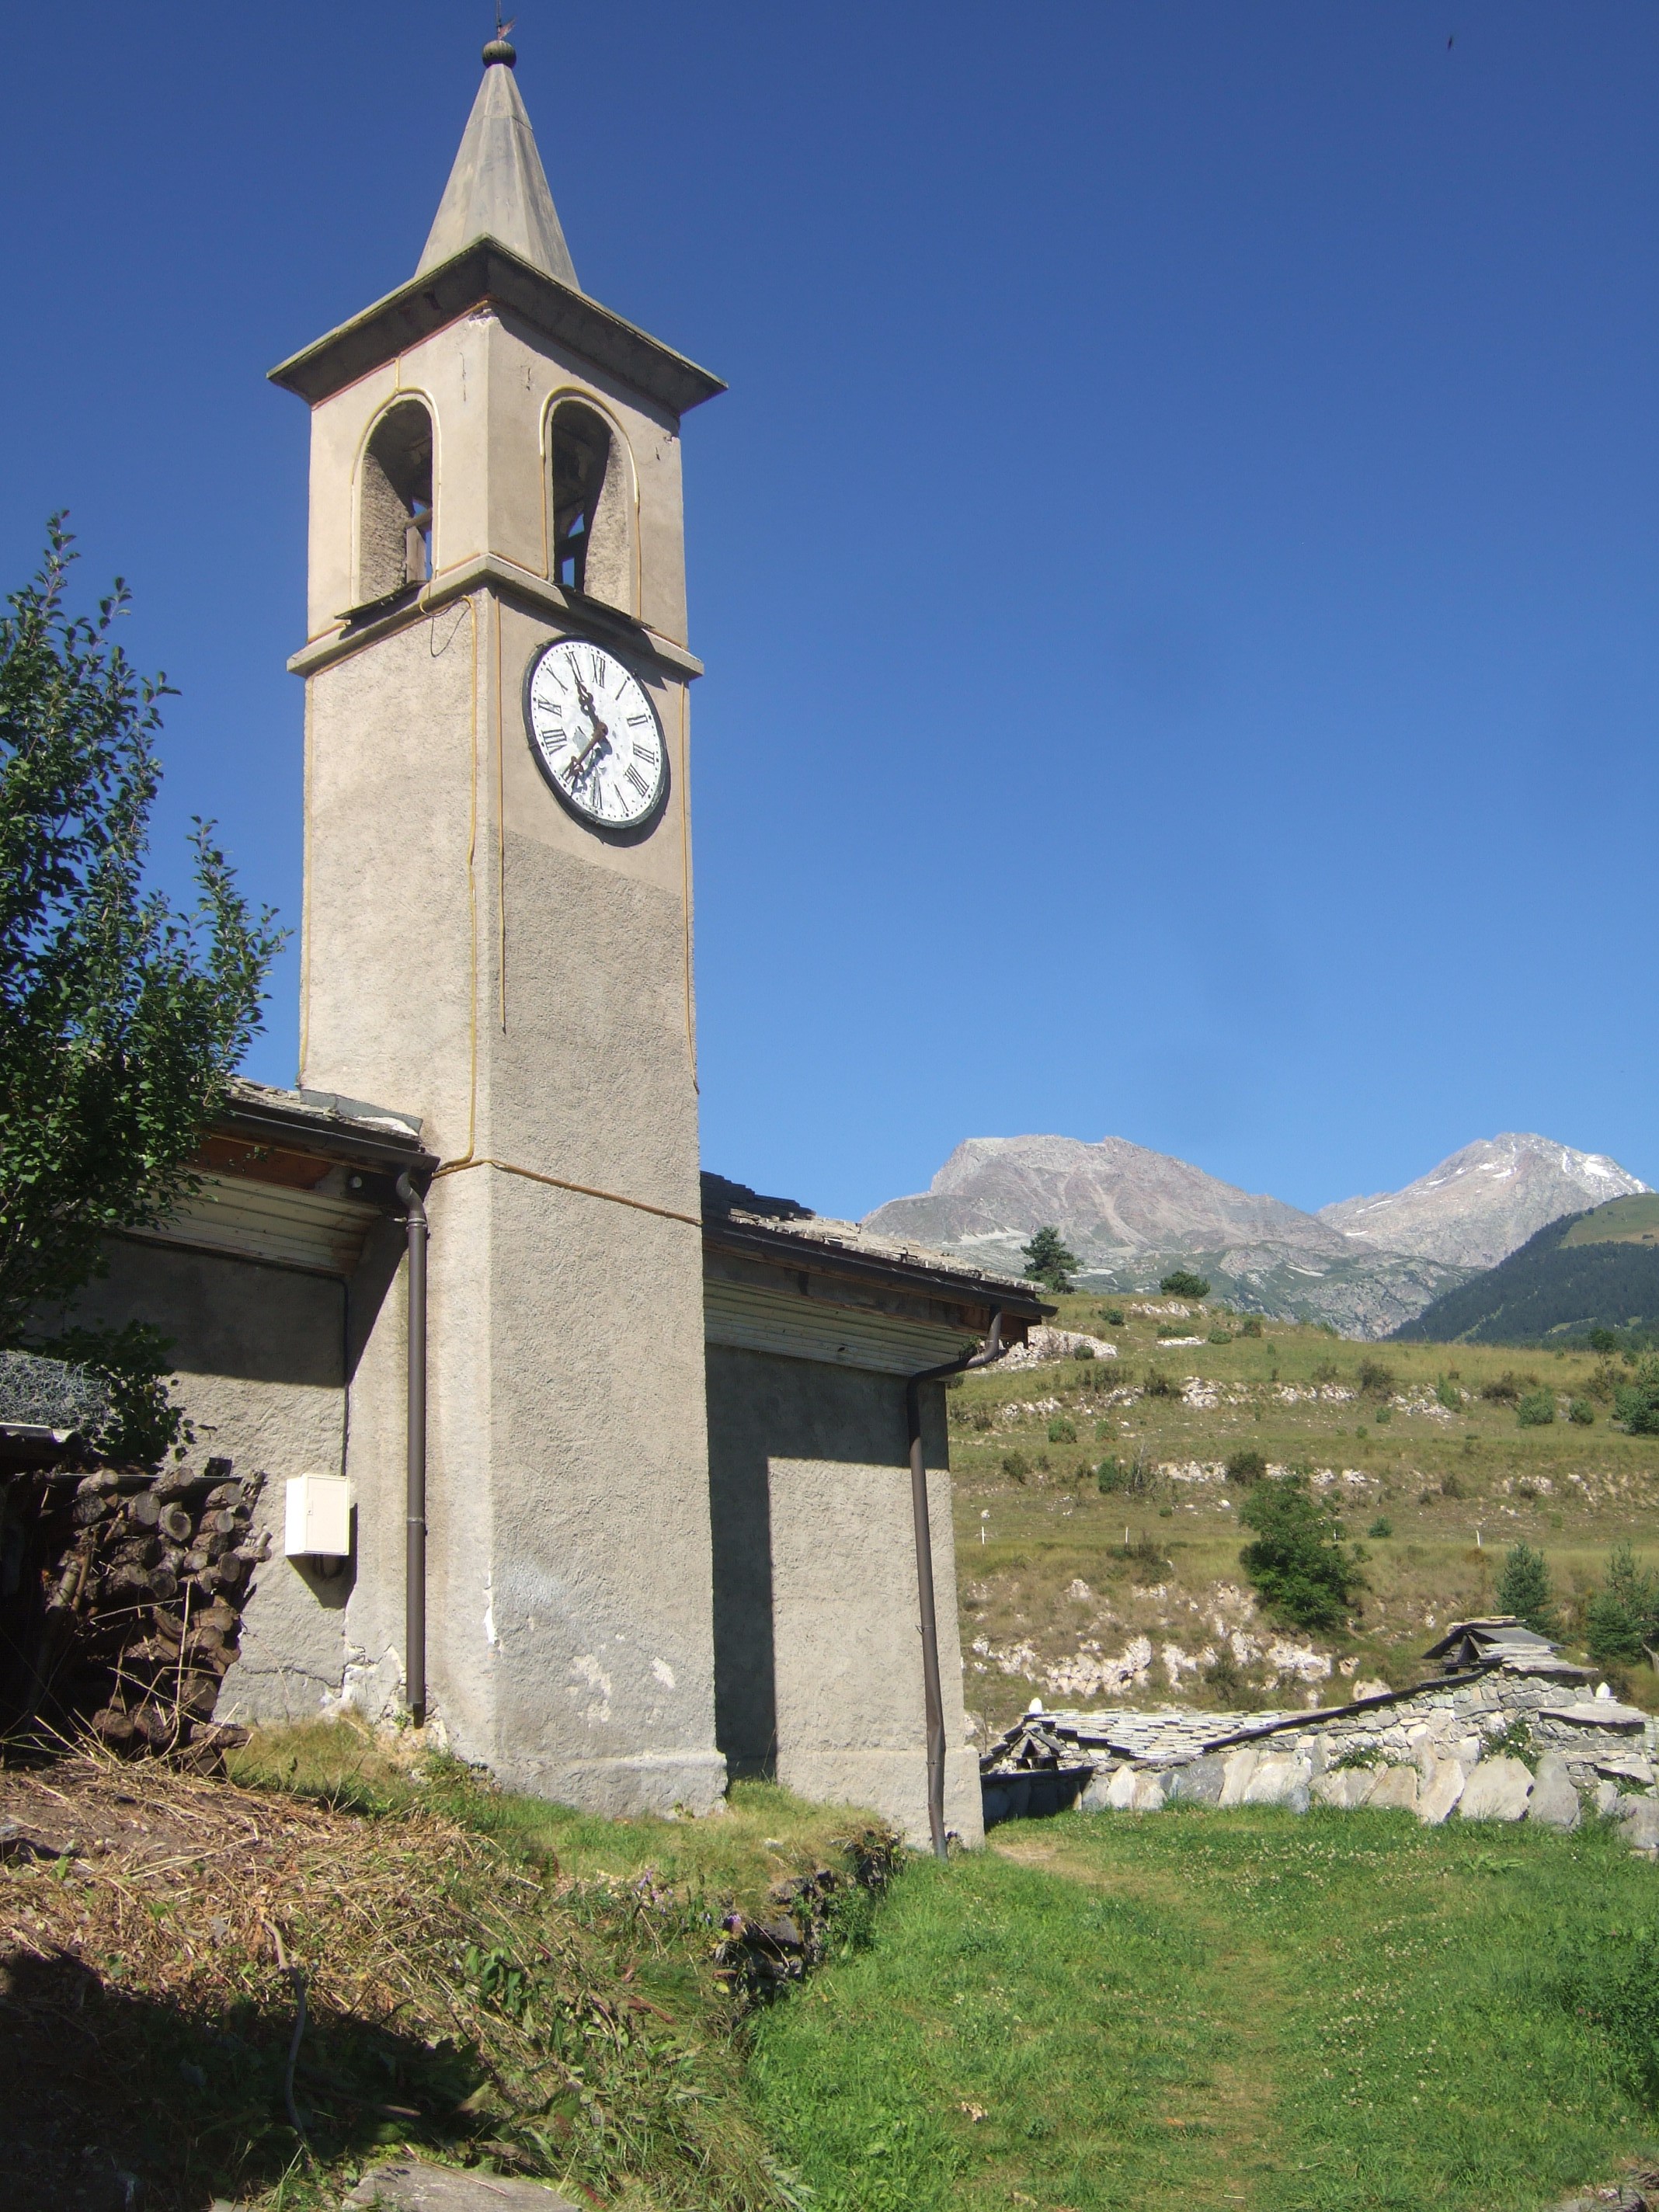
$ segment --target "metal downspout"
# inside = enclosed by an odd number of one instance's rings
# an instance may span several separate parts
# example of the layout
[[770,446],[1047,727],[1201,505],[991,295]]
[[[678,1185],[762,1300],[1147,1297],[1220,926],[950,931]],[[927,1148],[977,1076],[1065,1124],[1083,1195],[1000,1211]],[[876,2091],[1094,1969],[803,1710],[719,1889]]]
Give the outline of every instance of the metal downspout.
[[408,1267],[406,1465],[405,1643],[406,1701],[416,1726],[424,1722],[426,1702],[426,1540],[427,1300],[428,1216],[407,1169],[397,1178],[396,1191],[404,1203]]
[[990,1332],[981,1347],[954,1360],[914,1374],[906,1382],[906,1398],[915,1542],[921,1629],[927,1741],[927,1802],[931,1842],[935,1856],[943,1862],[947,1856],[944,1809],[945,1744],[926,1468],[921,1431],[921,1389],[923,1384],[994,1363],[1004,1355],[1001,1340],[1002,1309],[994,1308]]

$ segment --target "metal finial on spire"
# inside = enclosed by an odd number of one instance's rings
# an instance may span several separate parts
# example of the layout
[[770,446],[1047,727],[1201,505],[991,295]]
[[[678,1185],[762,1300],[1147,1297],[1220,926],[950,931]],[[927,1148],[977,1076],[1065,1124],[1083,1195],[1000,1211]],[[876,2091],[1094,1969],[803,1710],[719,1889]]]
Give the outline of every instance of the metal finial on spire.
[[512,69],[516,64],[516,51],[508,40],[507,35],[517,19],[510,19],[503,23],[500,4],[495,7],[495,36],[483,49],[482,59],[486,66],[500,64]]

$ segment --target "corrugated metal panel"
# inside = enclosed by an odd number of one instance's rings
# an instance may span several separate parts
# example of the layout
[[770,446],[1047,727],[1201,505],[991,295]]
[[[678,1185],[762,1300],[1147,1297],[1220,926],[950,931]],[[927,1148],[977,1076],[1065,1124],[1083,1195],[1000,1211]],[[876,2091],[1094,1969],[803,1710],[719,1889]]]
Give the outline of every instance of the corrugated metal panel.
[[794,1293],[708,1276],[705,1280],[705,1334],[708,1342],[884,1373],[906,1374],[954,1358],[972,1343],[972,1338],[943,1326],[861,1309],[840,1306]]
[[331,1274],[349,1273],[357,1263],[368,1228],[377,1218],[377,1209],[357,1201],[322,1196],[307,1190],[258,1182],[246,1177],[206,1177],[198,1194],[183,1203],[159,1231],[141,1232],[158,1239]]

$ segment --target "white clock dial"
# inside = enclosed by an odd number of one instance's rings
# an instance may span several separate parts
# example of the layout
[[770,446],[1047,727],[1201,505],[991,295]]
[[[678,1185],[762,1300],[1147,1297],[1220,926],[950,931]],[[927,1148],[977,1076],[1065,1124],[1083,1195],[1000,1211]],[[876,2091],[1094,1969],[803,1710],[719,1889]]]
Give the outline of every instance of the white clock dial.
[[563,638],[544,647],[532,665],[526,693],[526,722],[532,746],[547,777],[570,811],[592,826],[619,830],[636,828],[654,815],[666,787],[667,757],[661,729],[651,702],[635,677],[603,648],[583,641]]

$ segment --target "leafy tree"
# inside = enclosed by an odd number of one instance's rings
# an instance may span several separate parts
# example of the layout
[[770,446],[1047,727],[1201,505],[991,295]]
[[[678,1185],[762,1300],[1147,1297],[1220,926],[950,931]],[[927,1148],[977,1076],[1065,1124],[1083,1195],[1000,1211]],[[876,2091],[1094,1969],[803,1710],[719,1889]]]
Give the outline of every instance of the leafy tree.
[[1158,1287],[1162,1296],[1183,1299],[1201,1300],[1209,1295],[1211,1285],[1207,1279],[1192,1271],[1179,1268],[1163,1278]]
[[1358,1561],[1341,1544],[1342,1524],[1332,1509],[1313,1495],[1304,1475],[1293,1474],[1254,1485],[1240,1509],[1240,1521],[1256,1532],[1255,1540],[1240,1553],[1241,1564],[1265,1601],[1297,1626],[1310,1631],[1340,1627],[1365,1581]]
[[1599,1664],[1639,1663],[1650,1646],[1659,1645],[1659,1573],[1639,1566],[1631,1544],[1627,1540],[1617,1546],[1610,1556],[1605,1588],[1591,1598],[1585,1611],[1586,1642],[1591,1656]]
[[1598,1353],[1607,1354],[1618,1351],[1619,1339],[1616,1332],[1605,1327],[1595,1327],[1589,1331],[1588,1341],[1590,1348]]
[[185,915],[143,884],[149,818],[161,774],[153,747],[165,679],[139,679],[109,633],[127,598],[119,580],[91,618],[70,616],[64,604],[72,541],[55,517],[41,568],[0,615],[0,1343],[15,1343],[41,1302],[66,1299],[99,1270],[101,1241],[112,1230],[155,1224],[195,1182],[189,1164],[259,1020],[264,981],[282,939],[268,910],[252,917],[206,823],[195,823],[197,905]]
[[1521,1540],[1509,1551],[1496,1590],[1499,1609],[1517,1617],[1525,1626],[1541,1635],[1553,1635],[1557,1630],[1551,1577],[1543,1554]]
[[1049,1225],[1038,1228],[1022,1252],[1026,1262],[1024,1275],[1060,1294],[1072,1291],[1073,1279],[1081,1262],[1066,1246],[1056,1226]]

